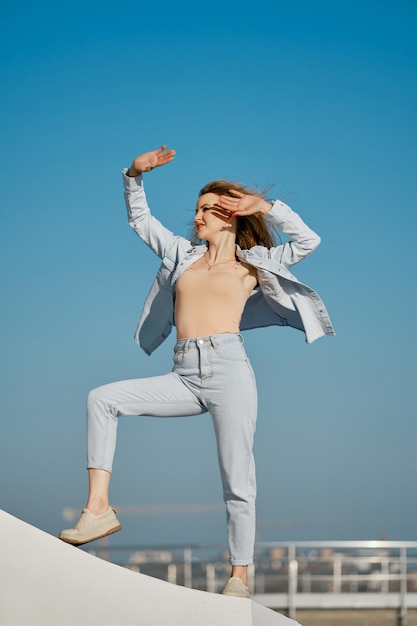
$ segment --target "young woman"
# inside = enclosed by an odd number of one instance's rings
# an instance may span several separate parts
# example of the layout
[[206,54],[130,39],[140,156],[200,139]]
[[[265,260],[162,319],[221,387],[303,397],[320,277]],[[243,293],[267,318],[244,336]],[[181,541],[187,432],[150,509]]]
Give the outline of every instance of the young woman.
[[[61,532],[60,539],[79,546],[121,529],[114,511],[109,505],[108,493],[116,442],[117,419],[123,415],[141,415],[165,417],[186,416],[210,412],[214,425],[227,519],[228,541],[232,571],[223,594],[249,597],[246,578],[247,566],[252,563],[255,534],[255,468],[252,450],[257,416],[257,394],[254,374],[244,350],[240,330],[271,325],[288,326],[303,330],[309,343],[326,334],[334,334],[326,309],[316,292],[297,281],[287,268],[305,257],[318,246],[320,239],[289,207],[279,200],[272,203],[238,184],[225,181],[212,181],[200,191],[194,219],[196,233],[201,245],[173,234],[151,215],[144,192],[142,174],[173,161],[175,152],[164,146],[135,158],[130,169],[123,172],[126,202],[130,224],[140,237],[163,261],[146,301],[135,338],[147,354],[151,354],[176,326],[177,340],[174,351],[172,372],[162,376],[117,382],[100,387],[90,392],[87,403],[89,495],[87,505],[75,527]],[[275,247],[272,231],[276,226],[291,240]]]

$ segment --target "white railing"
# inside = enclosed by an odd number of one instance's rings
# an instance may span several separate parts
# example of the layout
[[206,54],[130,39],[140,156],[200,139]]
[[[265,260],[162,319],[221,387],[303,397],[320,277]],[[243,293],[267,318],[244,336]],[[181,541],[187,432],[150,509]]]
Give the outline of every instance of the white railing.
[[[387,541],[313,541],[308,542],[261,542],[256,545],[255,562],[249,569],[249,582],[253,599],[268,607],[285,611],[292,619],[296,618],[297,608],[397,608],[400,626],[407,626],[407,608],[417,608],[417,542]],[[168,546],[143,548],[137,546],[113,547],[100,540],[98,549],[88,551],[136,571],[162,578],[172,583],[214,592],[220,591],[230,573],[230,566],[227,561],[225,545]]]

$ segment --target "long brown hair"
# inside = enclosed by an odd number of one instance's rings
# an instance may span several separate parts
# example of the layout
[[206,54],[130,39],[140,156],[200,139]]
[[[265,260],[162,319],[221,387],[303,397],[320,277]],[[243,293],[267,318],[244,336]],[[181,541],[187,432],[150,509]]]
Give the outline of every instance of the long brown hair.
[[[274,229],[266,221],[261,213],[256,213],[249,216],[237,216],[237,225],[236,242],[240,248],[246,250],[257,245],[262,245],[269,249],[275,245]],[[244,186],[238,183],[225,180],[214,180],[205,185],[199,192],[199,197],[205,194],[210,193],[235,197],[230,192],[231,189],[247,194],[255,195],[262,198],[266,195],[266,191],[257,191]]]

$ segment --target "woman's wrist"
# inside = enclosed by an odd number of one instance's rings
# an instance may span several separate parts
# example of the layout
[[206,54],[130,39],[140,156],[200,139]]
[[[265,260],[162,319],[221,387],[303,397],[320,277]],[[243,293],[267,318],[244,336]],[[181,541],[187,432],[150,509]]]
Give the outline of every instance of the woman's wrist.
[[142,172],[138,170],[133,166],[131,166],[126,172],[126,176],[131,177],[135,177],[139,176]]
[[261,210],[261,213],[265,215],[272,209],[274,202],[275,201],[268,200],[270,201],[263,200],[263,206]]

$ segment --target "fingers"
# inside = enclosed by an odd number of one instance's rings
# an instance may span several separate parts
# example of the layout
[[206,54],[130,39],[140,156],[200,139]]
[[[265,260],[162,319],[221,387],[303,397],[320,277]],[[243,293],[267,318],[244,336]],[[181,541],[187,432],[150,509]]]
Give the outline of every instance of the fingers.
[[[158,156],[162,154],[162,153],[166,154],[171,153],[175,153],[175,150],[172,149],[166,150],[167,148],[167,144],[164,144],[154,151],[154,153]],[[164,152],[165,151],[167,152]]]
[[236,216],[240,216],[242,217],[252,215],[252,214],[262,212],[262,206],[265,202],[263,199],[255,195],[242,193],[242,192],[230,189],[229,192],[234,194],[234,197],[223,195],[219,197],[218,203],[222,208],[227,209],[231,212],[231,219]]
[[169,151],[162,153],[164,154],[159,154],[157,158],[158,158],[159,161],[169,161],[173,159],[176,153],[175,150],[169,150]]
[[174,159],[176,152],[172,149],[164,151],[166,148],[166,144],[157,149],[154,153],[156,157],[156,162],[154,162],[153,167],[158,167],[166,164],[170,162]]
[[159,159],[164,158],[171,158],[174,154],[175,156],[175,150],[171,149],[164,151],[161,152],[159,149],[157,152],[157,156]]
[[220,196],[218,202],[219,205],[225,208],[229,208],[230,209],[234,208],[238,205],[240,198],[232,198],[228,196]]

